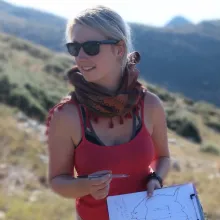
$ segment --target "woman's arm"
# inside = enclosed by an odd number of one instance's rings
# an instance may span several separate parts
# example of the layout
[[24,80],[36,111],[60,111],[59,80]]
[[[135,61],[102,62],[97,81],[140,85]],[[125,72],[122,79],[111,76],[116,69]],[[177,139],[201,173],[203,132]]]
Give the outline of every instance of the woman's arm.
[[49,160],[48,175],[49,183],[52,190],[56,193],[64,197],[69,198],[75,198],[83,196],[90,192],[86,191],[87,187],[83,186],[84,180],[75,179],[73,176],[74,160],[74,141],[80,140],[80,133],[79,135],[80,127],[80,123],[76,107],[72,105],[65,105],[62,110],[55,112],[52,118],[49,129],[48,140],[48,148]]
[[[161,101],[158,96],[152,93],[148,92],[147,93],[145,97],[145,117],[148,121],[148,127],[149,127],[153,143],[155,148],[156,158],[151,165],[151,167],[156,174],[163,180],[165,180],[164,179],[168,173],[170,168],[170,153],[168,147],[167,126],[166,121],[166,117],[164,109]],[[153,191],[158,188],[162,188],[159,180],[154,178],[147,181],[147,193],[150,198],[153,194]]]
[[163,179],[166,177],[169,171],[170,167],[170,154],[168,146],[167,128],[166,117],[166,116],[161,100],[157,97],[155,97],[155,104],[156,104],[153,111],[153,128],[152,139],[154,143],[155,148],[157,157],[157,159],[155,162],[154,171]]
[[146,110],[149,115],[149,108],[151,112],[152,123],[151,121],[152,127],[152,135],[151,135],[155,148],[156,155],[157,157],[155,161],[153,163],[151,167],[163,180],[167,175],[169,171],[170,167],[170,154],[168,146],[167,128],[166,117],[162,102],[157,95],[148,92],[146,99],[150,99],[148,106]]

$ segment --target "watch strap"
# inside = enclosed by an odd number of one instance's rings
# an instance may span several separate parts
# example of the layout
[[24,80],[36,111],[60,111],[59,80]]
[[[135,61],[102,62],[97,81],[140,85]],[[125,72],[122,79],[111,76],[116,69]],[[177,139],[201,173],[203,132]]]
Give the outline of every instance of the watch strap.
[[157,179],[159,182],[161,186],[162,189],[163,185],[163,181],[161,177],[155,172],[151,172],[147,177],[147,182],[149,182],[149,180],[153,179]]

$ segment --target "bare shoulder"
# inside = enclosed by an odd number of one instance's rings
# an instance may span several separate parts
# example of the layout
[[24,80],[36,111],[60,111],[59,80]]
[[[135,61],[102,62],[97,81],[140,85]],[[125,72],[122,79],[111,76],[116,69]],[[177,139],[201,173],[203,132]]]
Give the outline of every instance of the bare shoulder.
[[56,107],[51,115],[51,120],[50,127],[54,125],[64,125],[65,128],[71,124],[70,121],[75,120],[73,121],[77,120],[78,115],[77,112],[76,106],[75,106],[72,104],[65,104],[60,108]]
[[61,109],[57,108],[55,108],[53,114],[52,114],[50,123],[49,128],[49,133],[50,137],[52,134],[53,136],[59,133],[59,136],[64,135],[70,136],[73,140],[74,143],[77,142],[78,136],[80,136],[81,135],[79,127],[81,126],[80,121],[79,113],[76,105],[75,105],[71,103],[67,103],[69,104],[64,104]]
[[163,105],[161,100],[156,94],[149,91],[146,91],[144,101],[145,106],[154,108],[161,108]]
[[156,94],[149,91],[146,91],[144,99],[144,111],[145,117],[152,118],[152,119],[156,117],[157,118],[158,116],[165,117],[165,113],[164,106],[162,101]]
[[75,121],[76,119],[77,121],[79,114],[78,116],[78,111],[76,105],[71,103],[72,104],[64,104],[62,108],[63,109],[58,110],[57,108],[55,111],[56,113],[54,114],[58,115],[55,117],[68,121],[70,119]]
[[151,135],[153,133],[154,125],[155,127],[156,119],[159,118],[164,117],[164,112],[162,103],[159,97],[155,94],[149,91],[147,91],[145,92],[144,103],[144,119],[145,125]]

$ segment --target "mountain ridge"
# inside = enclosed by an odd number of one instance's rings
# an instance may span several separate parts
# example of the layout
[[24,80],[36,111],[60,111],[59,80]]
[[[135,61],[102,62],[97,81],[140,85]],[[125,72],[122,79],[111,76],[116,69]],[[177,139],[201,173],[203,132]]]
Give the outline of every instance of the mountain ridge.
[[169,27],[167,28],[174,27],[182,27],[186,25],[190,25],[192,24],[193,26],[193,23],[189,20],[183,16],[179,15],[178,15],[176,16],[175,16],[168,21],[165,25],[164,27]]

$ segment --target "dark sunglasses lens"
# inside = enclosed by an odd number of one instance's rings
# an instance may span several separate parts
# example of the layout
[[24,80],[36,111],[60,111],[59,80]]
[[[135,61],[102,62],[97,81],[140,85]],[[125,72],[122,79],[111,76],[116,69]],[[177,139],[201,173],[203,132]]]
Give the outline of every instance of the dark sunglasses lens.
[[77,56],[79,52],[80,48],[80,45],[75,43],[72,43],[67,45],[68,51],[72,56]]
[[97,55],[99,53],[99,49],[100,45],[98,43],[94,42],[87,42],[89,43],[85,43],[83,46],[83,48],[85,52],[86,53],[91,56]]

